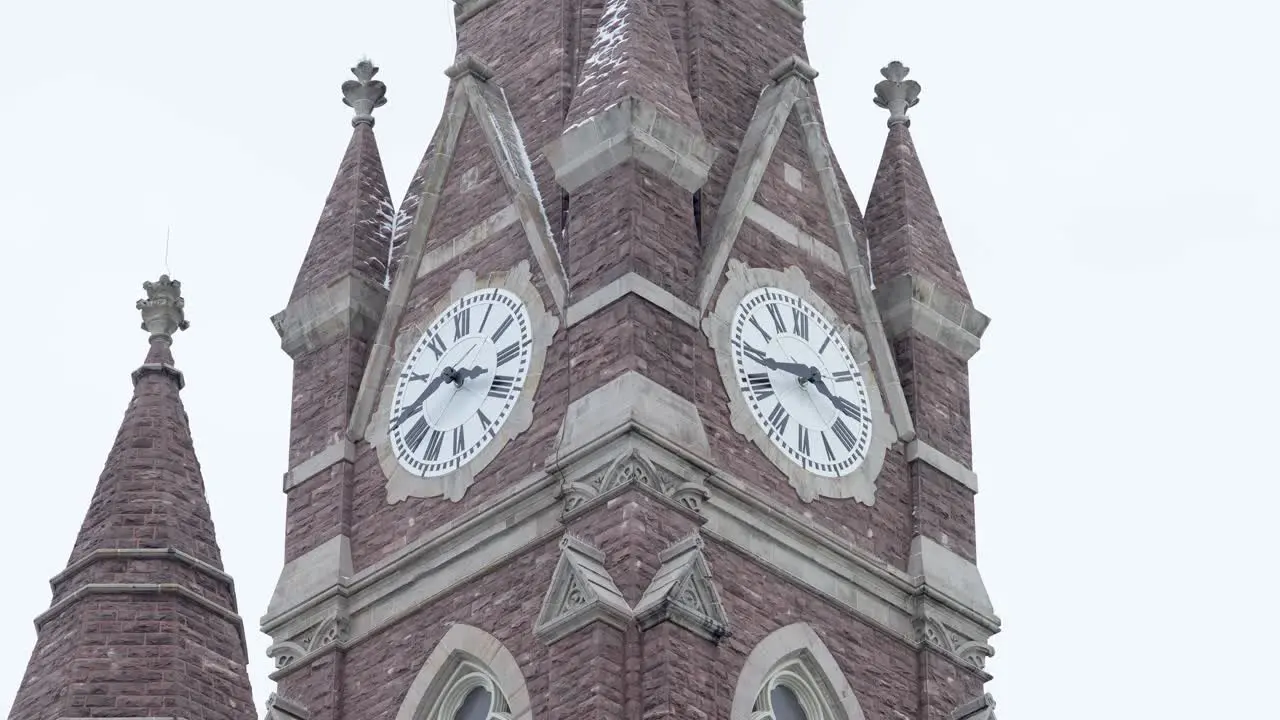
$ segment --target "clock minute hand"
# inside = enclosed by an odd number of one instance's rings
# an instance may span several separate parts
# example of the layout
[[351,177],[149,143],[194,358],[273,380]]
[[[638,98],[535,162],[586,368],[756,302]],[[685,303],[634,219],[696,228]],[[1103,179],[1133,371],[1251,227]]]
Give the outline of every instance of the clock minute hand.
[[831,391],[824,381],[820,379],[815,379],[813,383],[815,387],[820,393],[828,398],[839,412],[847,416],[854,418],[860,418],[861,412],[859,408],[850,401],[831,392]]
[[786,362],[780,361],[764,356],[759,362],[769,368],[775,370],[779,370],[793,375],[803,382],[808,381],[812,381],[821,375],[815,367],[793,362]]

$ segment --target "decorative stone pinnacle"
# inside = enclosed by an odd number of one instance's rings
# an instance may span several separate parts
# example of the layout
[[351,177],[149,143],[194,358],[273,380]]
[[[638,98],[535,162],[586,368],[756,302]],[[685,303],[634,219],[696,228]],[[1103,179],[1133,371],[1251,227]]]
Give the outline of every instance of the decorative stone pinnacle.
[[907,115],[908,109],[918,104],[921,87],[915,80],[905,80],[910,69],[898,61],[892,61],[880,71],[886,79],[876,85],[874,102],[877,106],[890,110],[888,125],[903,124],[909,127],[911,121]]
[[184,300],[181,295],[181,283],[170,279],[168,275],[161,275],[157,282],[144,282],[143,287],[149,297],[137,301],[136,306],[142,315],[142,328],[150,333],[152,342],[159,340],[169,343],[177,330],[185,330],[190,326],[184,315]]
[[373,110],[386,104],[386,85],[380,81],[372,80],[380,69],[370,60],[366,58],[360,61],[351,70],[358,80],[348,80],[342,84],[343,103],[354,109],[355,113],[352,122],[353,127],[361,124],[374,125]]

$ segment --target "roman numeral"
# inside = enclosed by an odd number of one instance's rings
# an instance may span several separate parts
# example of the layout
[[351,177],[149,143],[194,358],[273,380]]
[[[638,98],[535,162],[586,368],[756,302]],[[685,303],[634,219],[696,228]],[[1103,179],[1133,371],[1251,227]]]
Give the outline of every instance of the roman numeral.
[[798,309],[793,307],[793,322],[796,334],[807,342],[809,339],[809,320],[808,316]]
[[838,418],[832,428],[838,439],[848,452],[855,448],[856,439],[851,431],[845,424],[842,418]]
[[824,432],[824,433],[820,433],[821,438],[827,457],[833,463],[836,459],[831,446]]
[[764,352],[747,343],[743,343],[743,351],[746,356],[757,363],[764,365],[767,361],[767,358]]
[[464,431],[464,427],[460,425],[453,430],[452,445],[453,449],[452,454],[457,455],[461,454],[466,448],[465,436]]
[[757,400],[763,400],[773,395],[774,391],[771,384],[771,379],[767,373],[752,373],[747,375],[748,381],[748,389],[752,391]]
[[765,306],[768,312],[772,318],[775,326],[778,333],[786,333],[786,327],[779,306],[772,304]]
[[420,445],[425,436],[428,429],[428,424],[424,416],[420,416],[403,439],[406,445],[411,451],[415,452]]
[[496,375],[493,380],[488,395],[492,397],[505,399],[511,392],[514,386],[515,378],[510,376]]
[[498,352],[496,361],[498,366],[504,365],[514,359],[518,356],[520,347],[518,342],[515,342]]
[[486,307],[485,312],[482,318],[482,321],[479,327],[479,332],[483,332],[493,308],[493,304],[487,304]]
[[826,349],[831,342],[832,336],[828,334],[818,352],[820,356]]
[[779,403],[770,414],[768,417],[768,421],[777,431],[780,436],[784,433],[790,416],[783,406]]
[[760,324],[754,316],[754,315],[748,317],[750,322],[763,337],[766,343],[771,341],[772,337]]
[[426,455],[427,460],[434,461],[438,458],[443,445],[443,432],[436,430],[432,430],[430,438],[427,442]]
[[499,339],[511,325],[513,321],[513,316],[508,315],[491,336],[491,340],[496,343]]
[[800,454],[807,457],[810,453],[810,438],[808,429],[802,425],[797,424],[798,438],[798,443],[797,447]]
[[465,336],[470,334],[470,308],[462,308],[454,315],[454,335],[455,341]]
[[484,430],[487,430],[491,426],[492,422],[483,412],[482,410],[477,410],[477,415],[481,423]]
[[834,407],[841,413],[852,418],[856,421],[861,422],[862,413],[860,408],[847,399],[837,396],[833,401]]
[[441,337],[437,334],[429,341],[427,346],[433,353],[436,360],[439,360],[445,351],[445,347]]
[[832,377],[835,382],[851,382],[853,379],[853,375],[851,371],[840,371],[833,373]]

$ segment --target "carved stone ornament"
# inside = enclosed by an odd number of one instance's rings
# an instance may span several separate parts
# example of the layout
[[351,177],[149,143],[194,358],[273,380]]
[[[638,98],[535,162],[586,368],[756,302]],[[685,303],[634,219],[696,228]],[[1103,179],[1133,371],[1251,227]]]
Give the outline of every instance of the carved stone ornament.
[[[874,504],[877,479],[882,468],[886,451],[896,441],[897,433],[885,409],[880,388],[872,367],[866,337],[848,324],[839,321],[839,315],[813,289],[802,271],[794,265],[782,271],[765,268],[749,268],[739,260],[731,260],[728,265],[726,282],[711,312],[703,319],[702,328],[716,354],[717,364],[728,395],[732,428],[756,445],[786,476],[803,502],[811,502],[818,497],[842,499],[851,498],[869,506]],[[822,477],[809,472],[791,459],[771,441],[754,417],[739,389],[740,383],[733,366],[730,330],[737,307],[745,296],[760,287],[775,287],[795,294],[810,304],[837,327],[840,336],[847,344],[867,387],[872,416],[872,435],[865,459],[856,468],[841,477]]]
[[190,326],[184,315],[185,302],[181,294],[181,282],[172,279],[167,275],[161,275],[157,282],[144,282],[143,287],[148,297],[137,301],[136,306],[142,315],[141,328],[151,334],[152,340],[159,339],[167,342],[172,340],[172,335],[178,330],[186,330]]
[[573,512],[587,502],[627,485],[636,484],[649,488],[694,512],[700,512],[702,504],[708,496],[705,486],[699,482],[687,481],[674,472],[653,463],[637,451],[633,450],[624,454],[611,463],[581,480],[569,484],[565,489],[565,513]]
[[996,702],[990,693],[984,693],[983,695],[958,705],[951,715],[949,720],[996,720],[995,710]]
[[311,714],[308,709],[298,703],[273,692],[268,698],[264,720],[309,720]]
[[372,126],[374,123],[373,110],[386,104],[386,84],[372,79],[380,70],[371,60],[362,59],[351,71],[358,79],[345,81],[342,86],[343,102],[354,110],[352,125],[366,124]]
[[875,97],[873,101],[876,105],[890,111],[888,125],[903,124],[910,126],[910,120],[907,114],[908,109],[918,104],[921,87],[918,82],[906,79],[910,69],[898,61],[893,61],[881,70],[881,74],[886,78],[875,86]]
[[985,668],[986,659],[994,655],[994,649],[986,643],[979,640],[969,639],[955,629],[949,627],[932,614],[926,611],[912,620],[916,630],[917,640],[934,647],[970,666],[981,670]]
[[622,628],[632,619],[632,612],[604,565],[605,556],[598,548],[575,536],[566,534],[560,542],[561,554],[545,596],[534,630],[535,634],[549,644],[553,643],[589,623],[599,620]]
[[273,660],[275,670],[282,670],[301,660],[317,653],[331,645],[345,643],[348,638],[348,619],[343,615],[331,612],[317,623],[313,624],[292,640],[285,640],[275,643],[268,648],[267,655]]
[[660,554],[661,564],[650,584],[635,607],[635,614],[643,627],[649,627],[662,620],[669,620],[696,633],[714,641],[729,634],[729,621],[712,578],[710,566],[702,551],[704,544],[697,532],[675,543]]
[[[559,326],[559,320],[547,311],[540,294],[533,284],[528,261],[522,261],[512,269],[479,279],[470,268],[461,272],[447,295],[417,323],[406,324],[394,339],[392,360],[385,376],[379,398],[364,437],[376,449],[379,463],[387,479],[387,501],[397,503],[409,497],[429,498],[442,496],[454,502],[460,501],[479,473],[514,439],[530,427],[533,421],[535,400],[544,369],[547,349]],[[523,390],[502,427],[491,441],[465,464],[444,475],[425,477],[410,472],[397,460],[388,433],[390,420],[388,408],[392,407],[397,380],[403,369],[407,358],[427,326],[450,305],[464,296],[483,288],[502,288],[515,294],[525,303],[531,326],[531,348],[530,363]]]

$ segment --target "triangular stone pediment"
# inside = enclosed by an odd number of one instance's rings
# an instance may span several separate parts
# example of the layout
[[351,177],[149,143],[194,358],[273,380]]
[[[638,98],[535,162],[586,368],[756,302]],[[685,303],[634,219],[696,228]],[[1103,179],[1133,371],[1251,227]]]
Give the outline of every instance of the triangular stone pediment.
[[632,611],[603,564],[605,556],[598,549],[581,539],[567,534],[560,543],[561,554],[554,571],[534,630],[535,634],[548,643],[553,643],[585,625],[598,620],[623,628],[632,619]]
[[814,81],[818,73],[801,58],[793,56],[780,63],[772,73],[773,81],[763,92],[745,135],[724,197],[718,208],[699,274],[698,306],[705,315],[712,306],[714,293],[724,273],[743,223],[756,204],[754,199],[789,120],[793,115],[804,135],[804,146],[820,192],[835,229],[835,247],[843,272],[848,278],[857,309],[863,320],[874,365],[881,378],[891,418],[900,440],[909,441],[916,435],[899,375],[872,290],[869,271],[853,227],[832,152],[819,119]]
[[512,205],[510,210],[499,209],[489,222],[505,226],[512,221],[504,215],[513,211],[528,240],[531,253],[555,305],[557,316],[564,313],[567,296],[567,277],[539,191],[526,147],[503,90],[489,81],[493,73],[482,63],[470,55],[461,57],[446,71],[454,82],[444,115],[431,142],[432,152],[422,173],[420,202],[400,258],[359,389],[347,434],[353,443],[363,439],[386,371],[391,361],[391,349],[409,303],[410,292],[417,283],[427,251],[427,242],[453,163],[464,124],[469,118],[479,125],[493,159],[497,162]]
[[650,627],[664,620],[669,620],[709,639],[716,640],[729,634],[729,622],[711,577],[710,567],[702,551],[703,541],[696,533],[672,545],[660,555],[661,564],[653,579],[637,604],[635,612],[643,627]]

